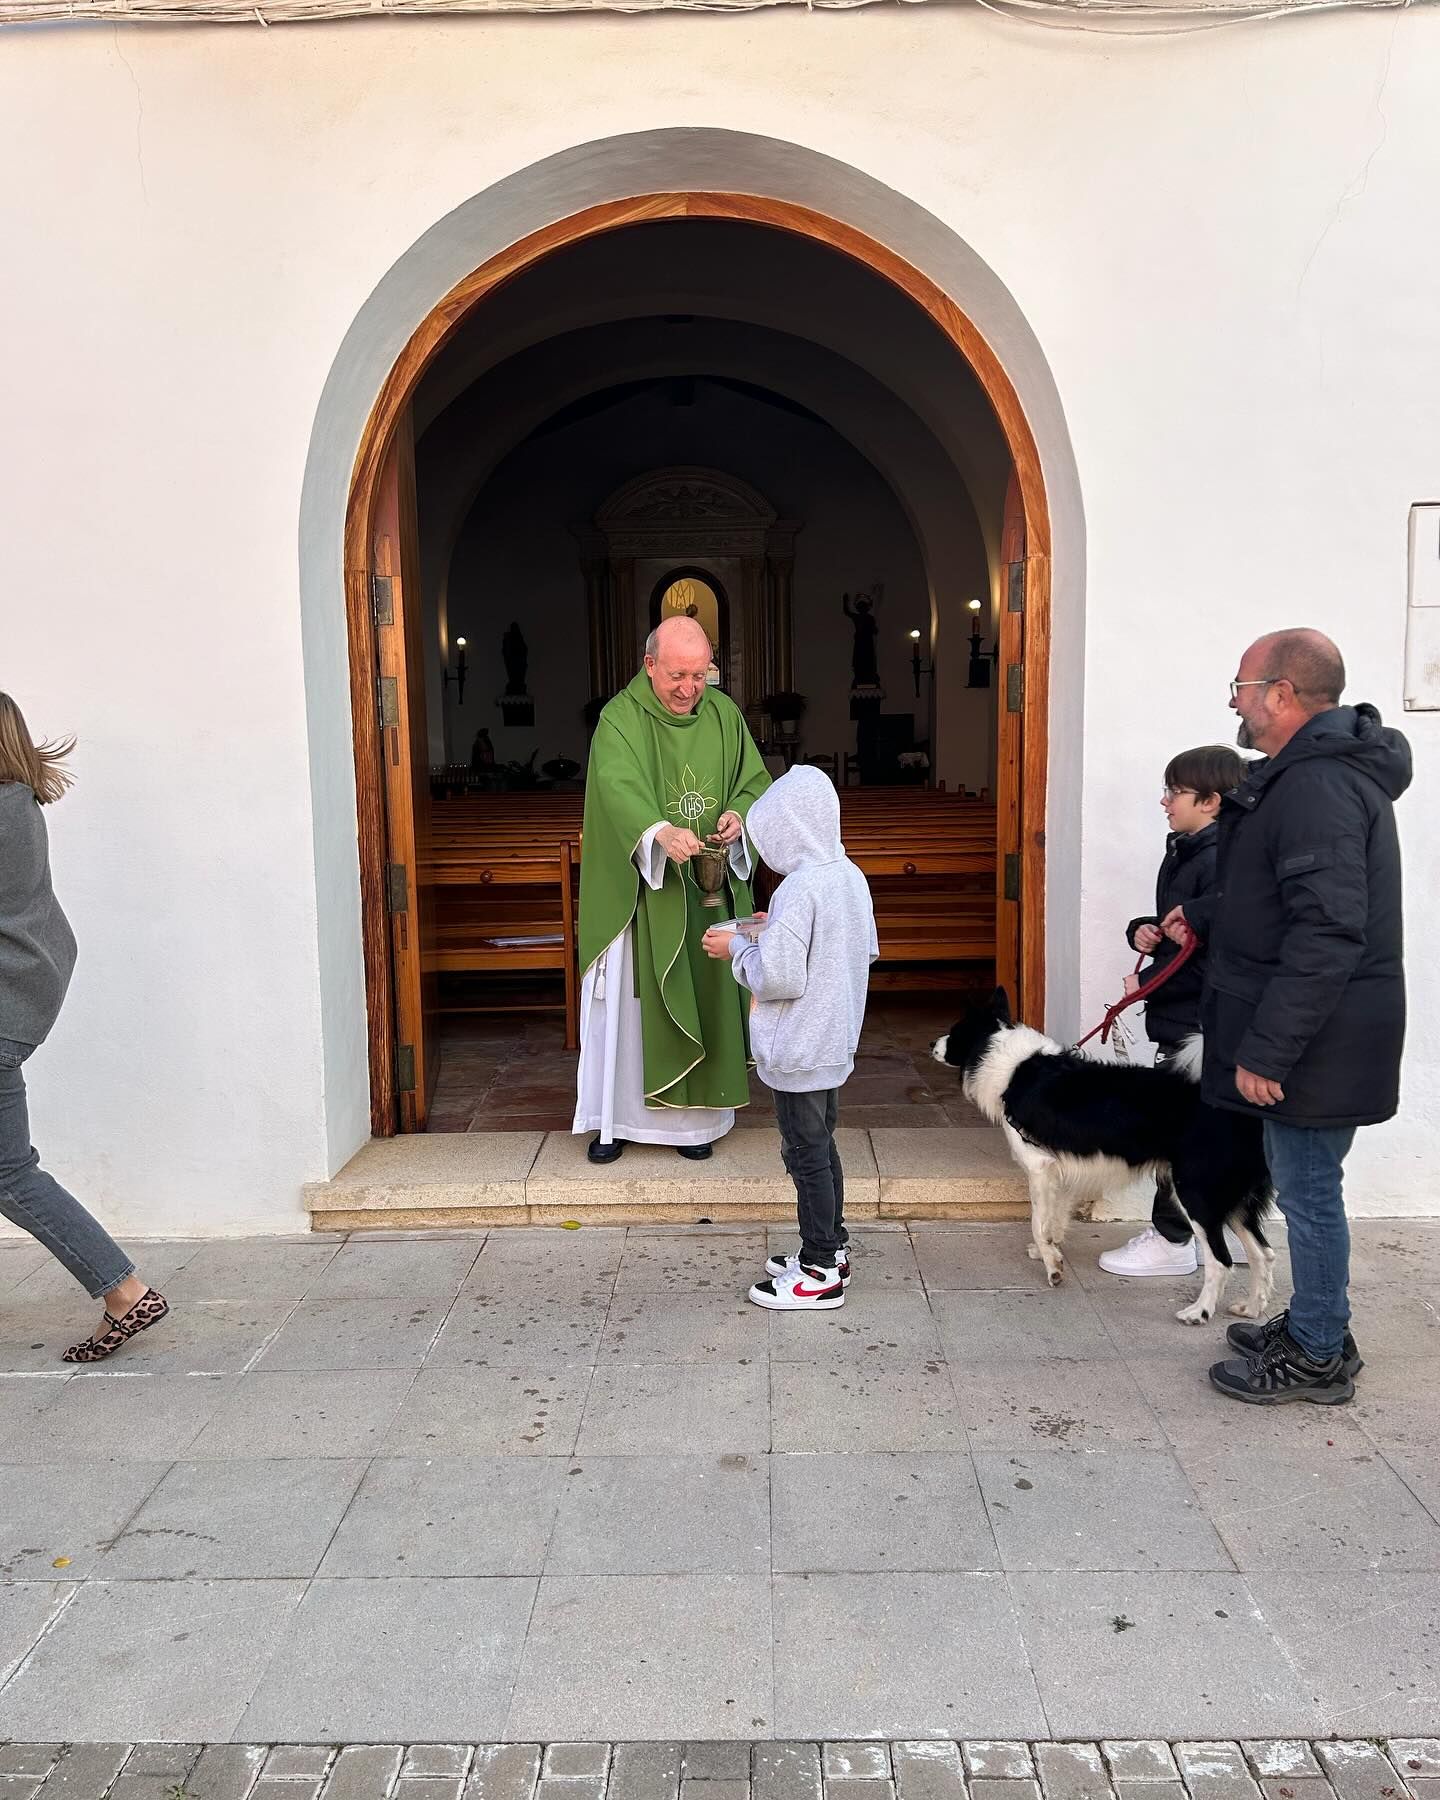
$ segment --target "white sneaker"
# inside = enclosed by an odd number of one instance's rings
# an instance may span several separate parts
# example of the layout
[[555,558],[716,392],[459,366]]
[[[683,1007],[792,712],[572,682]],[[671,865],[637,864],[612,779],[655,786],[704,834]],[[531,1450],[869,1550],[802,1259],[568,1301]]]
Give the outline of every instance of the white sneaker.
[[802,1265],[797,1259],[791,1259],[782,1274],[771,1276],[751,1287],[747,1296],[752,1303],[770,1310],[832,1310],[843,1306],[845,1296],[839,1268],[824,1269]]
[[1197,1254],[1193,1238],[1181,1244],[1172,1244],[1151,1226],[1147,1227],[1121,1247],[1103,1252],[1098,1259],[1100,1268],[1111,1274],[1130,1277],[1181,1276],[1192,1274],[1197,1270]]
[[[765,1267],[766,1275],[772,1279],[783,1275],[790,1266],[799,1262],[798,1254],[787,1255],[773,1255],[768,1258]],[[836,1256],[836,1266],[840,1275],[843,1288],[848,1288],[851,1278],[850,1261],[847,1248],[841,1247]]]

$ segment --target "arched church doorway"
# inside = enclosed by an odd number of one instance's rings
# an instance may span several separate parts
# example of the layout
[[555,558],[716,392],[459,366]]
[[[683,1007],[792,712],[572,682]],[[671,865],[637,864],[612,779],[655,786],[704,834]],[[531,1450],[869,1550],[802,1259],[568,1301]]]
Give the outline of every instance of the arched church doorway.
[[[950,300],[878,245],[804,210],[709,193],[613,204],[564,222],[467,277],[414,334],[377,403],[356,466],[347,525],[353,691],[381,701],[355,707],[374,1131],[424,1127],[437,1091],[441,1007],[500,1009],[505,1022],[548,990],[561,1009],[575,982],[565,963],[587,740],[598,706],[634,672],[645,634],[667,607],[699,616],[712,634],[714,677],[733,693],[776,770],[801,756],[819,763],[840,787],[847,839],[863,844],[885,926],[877,986],[955,987],[1000,976],[1035,1019],[1041,1010],[1048,521],[1034,444],[1002,368]],[[484,1123],[550,1129],[564,1065],[556,1044],[544,1105],[506,1110]],[[466,1050],[479,1082],[494,1058]]]

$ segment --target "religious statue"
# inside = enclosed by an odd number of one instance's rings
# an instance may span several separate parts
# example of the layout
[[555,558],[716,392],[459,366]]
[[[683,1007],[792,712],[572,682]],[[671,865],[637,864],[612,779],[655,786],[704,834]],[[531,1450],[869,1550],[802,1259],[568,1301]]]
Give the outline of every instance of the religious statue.
[[871,598],[862,593],[856,595],[853,605],[847,592],[842,597],[842,607],[847,617],[851,620],[854,632],[854,643],[852,653],[852,687],[859,690],[878,689],[880,685],[877,655],[878,624],[875,618]]
[[527,694],[526,683],[528,663],[528,646],[517,622],[513,620],[502,638],[502,654],[507,674],[506,695],[523,696]]

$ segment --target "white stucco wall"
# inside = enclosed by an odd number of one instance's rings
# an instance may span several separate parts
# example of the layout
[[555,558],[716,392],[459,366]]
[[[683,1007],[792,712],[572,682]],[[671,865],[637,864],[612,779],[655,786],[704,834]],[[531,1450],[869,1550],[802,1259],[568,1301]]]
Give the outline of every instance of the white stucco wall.
[[[470,240],[491,242],[571,195],[726,182],[716,133],[753,134],[794,150],[734,146],[733,185],[833,203],[955,286],[1012,367],[1033,414],[1057,509],[1050,914],[1050,1018],[1067,1034],[1116,991],[1118,936],[1158,855],[1157,775],[1172,748],[1226,734],[1225,685],[1244,642],[1265,627],[1303,621],[1334,632],[1352,664],[1352,690],[1400,721],[1407,506],[1437,496],[1440,246],[1430,221],[1440,176],[1440,12],[1327,17],[1152,42],[1038,31],[981,12],[939,6],[830,14],[420,21],[309,28],[12,30],[0,40],[6,398],[0,441],[6,555],[1,677],[41,732],[78,731],[80,788],[51,814],[56,876],[83,950],[66,1015],[30,1071],[35,1135],[55,1170],[124,1231],[298,1229],[300,1183],[342,1163],[366,1133],[365,1054],[342,610],[315,603],[338,568],[336,498],[375,379],[406,334],[405,305],[455,278],[464,238],[431,227],[499,183],[506,200],[462,215]],[[1411,899],[1413,1022],[1401,1120],[1362,1136],[1350,1191],[1357,1211],[1440,1211],[1440,990],[1421,908],[1440,882],[1436,719],[1414,716],[1418,782],[1401,813]],[[701,128],[670,152],[603,142],[670,127]],[[550,157],[561,173],[529,186],[517,174]]]

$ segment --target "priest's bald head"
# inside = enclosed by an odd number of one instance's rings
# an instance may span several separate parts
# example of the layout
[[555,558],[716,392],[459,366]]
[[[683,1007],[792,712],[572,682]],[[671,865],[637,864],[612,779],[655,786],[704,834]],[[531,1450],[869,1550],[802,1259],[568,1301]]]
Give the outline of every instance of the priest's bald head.
[[712,653],[709,637],[696,619],[681,614],[662,621],[646,640],[644,666],[658,701],[671,713],[682,716],[693,712],[704,691]]

